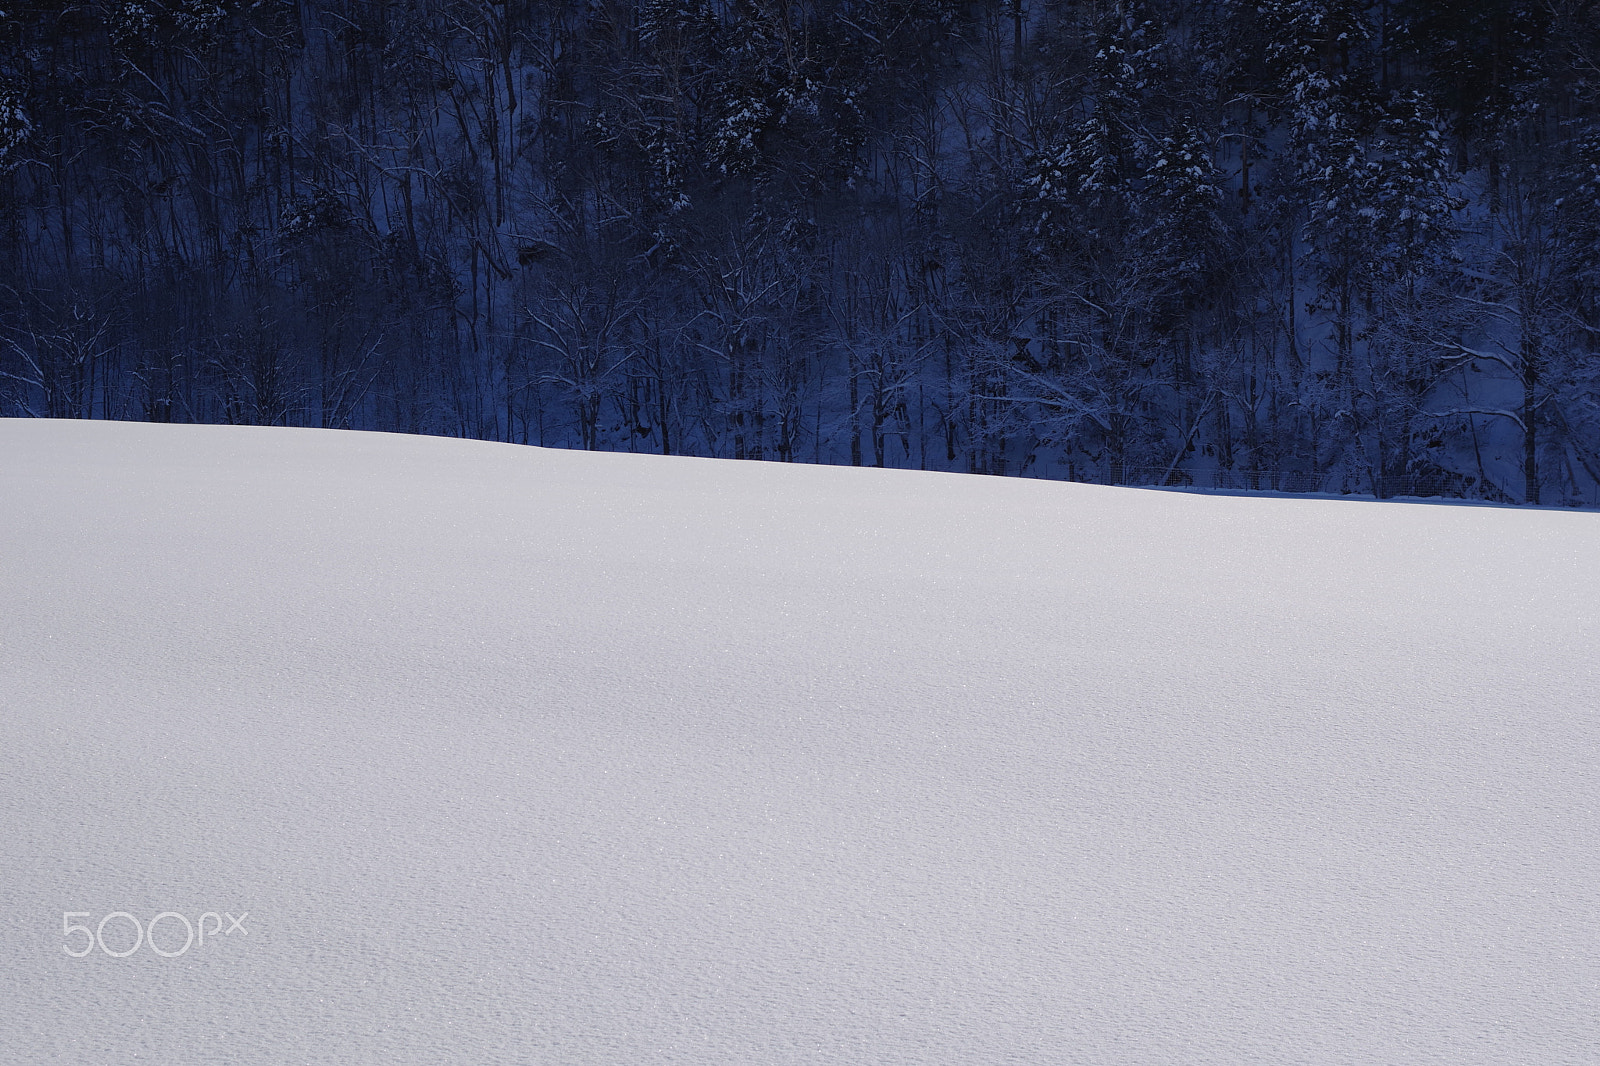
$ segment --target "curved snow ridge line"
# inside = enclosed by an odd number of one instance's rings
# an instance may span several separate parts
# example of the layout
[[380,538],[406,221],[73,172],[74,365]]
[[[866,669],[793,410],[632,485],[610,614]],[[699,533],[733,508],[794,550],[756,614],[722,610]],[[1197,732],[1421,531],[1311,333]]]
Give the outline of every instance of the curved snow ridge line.
[[[0,420],[0,914],[0,1033],[26,1062],[1095,1062],[1583,1062],[1593,1059],[1597,858],[1599,517],[1585,513],[1190,495],[963,476],[551,451],[453,440],[325,431]],[[249,912],[249,934],[176,957],[65,953],[63,913],[197,914]]]

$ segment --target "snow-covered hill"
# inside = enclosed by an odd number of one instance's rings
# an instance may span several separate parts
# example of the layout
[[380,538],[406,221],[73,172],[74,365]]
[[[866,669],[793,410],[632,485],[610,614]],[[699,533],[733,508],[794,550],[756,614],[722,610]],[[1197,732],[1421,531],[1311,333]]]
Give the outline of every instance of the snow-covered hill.
[[[317,431],[0,420],[0,1058],[13,1063],[1262,1063],[1595,1063],[1600,1050],[1600,514],[1324,500],[1218,497],[974,477],[550,451],[439,439]],[[152,944],[116,958],[161,913]],[[208,937],[177,955],[196,920]]]

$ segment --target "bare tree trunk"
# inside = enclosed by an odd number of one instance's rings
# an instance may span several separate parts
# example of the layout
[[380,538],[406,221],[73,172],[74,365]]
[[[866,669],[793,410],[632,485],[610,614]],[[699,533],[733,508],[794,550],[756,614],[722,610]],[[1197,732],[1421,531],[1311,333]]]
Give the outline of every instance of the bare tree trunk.
[[1537,505],[1541,502],[1538,456],[1537,422],[1538,418],[1537,390],[1539,383],[1539,358],[1538,341],[1525,324],[1521,356],[1522,383],[1523,389],[1521,416],[1524,440],[1525,503]]

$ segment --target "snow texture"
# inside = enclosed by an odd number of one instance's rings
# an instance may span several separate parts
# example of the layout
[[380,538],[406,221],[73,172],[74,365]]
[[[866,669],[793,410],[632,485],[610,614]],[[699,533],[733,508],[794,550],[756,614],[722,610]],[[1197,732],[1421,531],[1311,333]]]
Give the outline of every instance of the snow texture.
[[[955,1063],[1592,1063],[1600,1061],[1600,515],[1549,510],[1209,496],[965,476],[551,451],[476,442],[328,431],[5,420],[0,437],[0,1060],[26,1064]],[[249,913],[241,930],[175,956],[68,957],[62,914]],[[103,931],[112,951],[133,941],[119,918]],[[170,918],[156,934],[174,952],[183,930]]]

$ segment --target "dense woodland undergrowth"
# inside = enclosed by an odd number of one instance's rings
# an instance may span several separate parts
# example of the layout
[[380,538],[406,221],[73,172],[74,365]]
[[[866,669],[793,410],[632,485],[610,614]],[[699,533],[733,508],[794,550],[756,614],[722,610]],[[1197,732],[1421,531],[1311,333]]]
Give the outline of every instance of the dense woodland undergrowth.
[[1117,482],[1453,496],[1557,504],[1600,504],[1600,4],[1575,0],[1104,2],[901,0],[91,0],[6,5],[0,25],[0,414],[392,429],[559,446],[967,471]]

